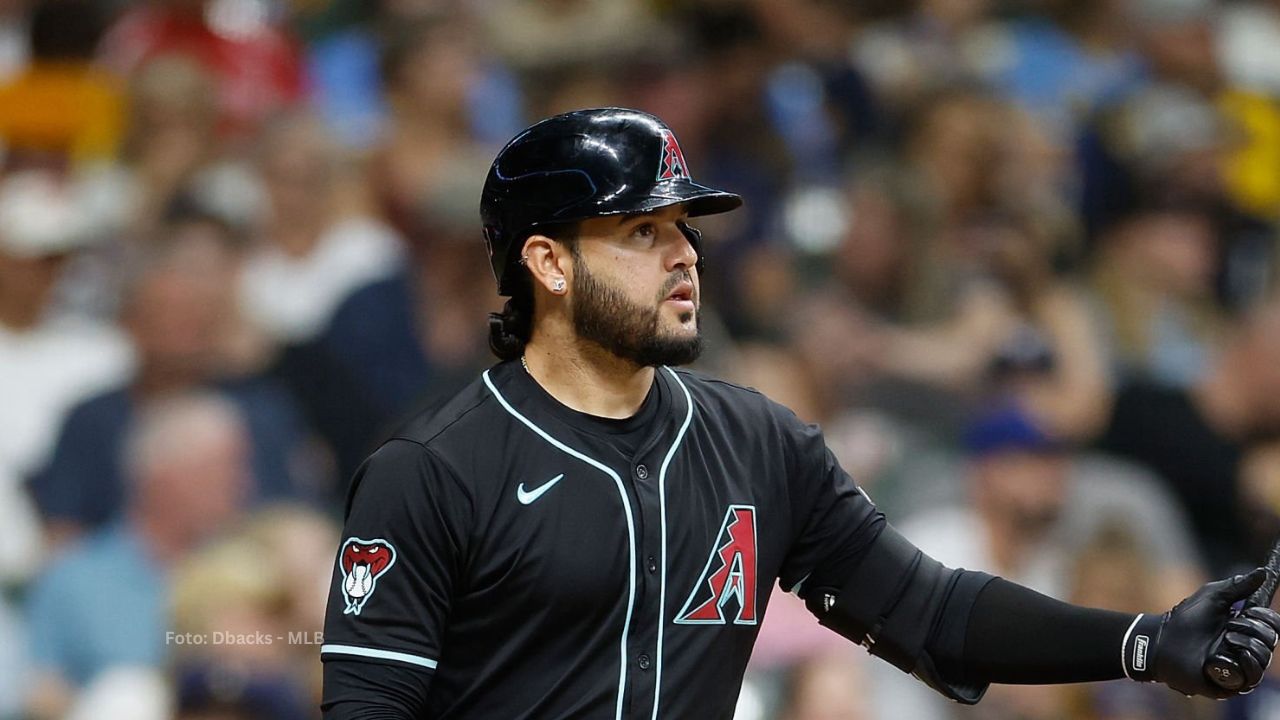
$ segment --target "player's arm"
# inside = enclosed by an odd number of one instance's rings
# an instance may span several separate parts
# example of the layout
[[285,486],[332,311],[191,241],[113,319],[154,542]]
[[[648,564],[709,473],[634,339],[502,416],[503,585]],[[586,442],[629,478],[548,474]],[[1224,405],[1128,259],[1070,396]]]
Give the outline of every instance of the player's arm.
[[[1250,596],[1267,577],[1266,570],[1259,568],[1251,573],[1208,584],[1168,612],[1158,615],[1132,615],[1069,605],[997,577],[983,590],[970,614],[963,653],[951,672],[972,682],[1028,684],[1060,683],[1127,678],[1134,680],[1160,682],[1184,694],[1220,698],[1251,690],[1259,683],[1272,658],[1280,625],[1280,616],[1268,608],[1249,608],[1236,617],[1231,605]],[[1233,692],[1211,682],[1205,667],[1218,651],[1239,663],[1241,685]]]
[[[1081,607],[1059,601],[1003,579],[941,566],[886,526],[867,552],[870,564],[856,567],[840,588],[814,586],[805,601],[824,625],[867,646],[872,653],[917,676],[952,699],[976,703],[989,683],[1030,684],[1071,683],[1125,678],[1161,682],[1185,694],[1221,698],[1234,694],[1210,682],[1204,668],[1221,642],[1229,654],[1240,661],[1244,692],[1256,686],[1270,662],[1280,627],[1280,616],[1269,609],[1253,608],[1234,618],[1231,605],[1249,596],[1267,576],[1264,569],[1207,585],[1171,611],[1160,615],[1136,615]],[[886,592],[869,578],[900,577],[899,588]]]
[[401,667],[335,660],[324,663],[324,720],[416,720],[424,717],[431,675]]
[[793,520],[800,532],[781,577],[784,587],[795,589],[822,624],[867,647],[871,653],[914,675],[951,699],[965,703],[977,702],[991,682],[1037,684],[1095,681],[1125,677],[1162,682],[1184,693],[1220,697],[1230,694],[1208,682],[1203,669],[1219,641],[1240,657],[1247,690],[1257,684],[1270,661],[1280,624],[1280,615],[1258,608],[1232,619],[1229,606],[1250,594],[1266,575],[1255,574],[1208,585],[1167,614],[1138,616],[1069,605],[985,573],[947,568],[920,551],[894,530],[840,468],[815,427],[792,427]]
[[391,440],[370,457],[356,475],[349,497],[346,521],[331,586],[321,656],[324,663],[323,708],[325,720],[416,720],[425,716],[431,679],[441,659],[441,640],[468,543],[467,529],[471,526],[472,500],[449,466],[434,451],[407,440]]

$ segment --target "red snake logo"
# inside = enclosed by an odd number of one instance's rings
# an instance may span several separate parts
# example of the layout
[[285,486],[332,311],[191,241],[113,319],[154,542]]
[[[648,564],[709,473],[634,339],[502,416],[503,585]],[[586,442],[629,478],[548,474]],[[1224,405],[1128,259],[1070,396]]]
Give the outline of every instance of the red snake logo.
[[343,614],[359,614],[376,588],[378,578],[394,565],[396,558],[395,548],[386,541],[380,539],[368,540],[352,537],[345,542],[340,553],[340,567],[343,574],[342,590],[347,604]]

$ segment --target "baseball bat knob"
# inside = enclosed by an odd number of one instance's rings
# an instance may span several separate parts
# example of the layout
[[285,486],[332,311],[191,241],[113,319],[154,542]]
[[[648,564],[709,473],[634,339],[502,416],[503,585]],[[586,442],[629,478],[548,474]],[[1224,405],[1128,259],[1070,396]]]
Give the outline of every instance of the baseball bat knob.
[[1222,689],[1233,692],[1240,690],[1244,683],[1244,676],[1235,660],[1223,654],[1216,654],[1205,664],[1205,672],[1210,681]]

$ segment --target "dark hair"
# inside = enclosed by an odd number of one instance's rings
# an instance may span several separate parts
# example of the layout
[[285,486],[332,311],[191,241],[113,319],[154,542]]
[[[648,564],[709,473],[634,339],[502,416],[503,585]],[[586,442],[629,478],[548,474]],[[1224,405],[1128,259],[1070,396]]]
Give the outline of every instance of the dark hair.
[[523,355],[525,346],[531,337],[533,313],[532,283],[529,274],[523,273],[511,298],[507,300],[502,312],[489,313],[489,343],[491,351],[501,360],[506,361],[516,359]]
[[[515,360],[523,355],[533,329],[534,303],[532,279],[526,267],[519,275],[516,286],[510,298],[506,302],[502,311],[489,314],[489,345],[492,352],[502,361]],[[578,258],[577,223],[567,225],[538,228],[535,233],[549,237],[568,246],[573,258]],[[524,238],[518,244],[523,245]]]
[[407,76],[408,66],[420,52],[442,41],[447,41],[455,37],[461,29],[458,23],[443,16],[427,15],[409,19],[390,20],[381,30],[382,49],[378,64],[379,76],[384,88],[393,88],[402,84]]
[[175,229],[191,225],[200,225],[212,228],[225,240],[227,247],[238,250],[246,248],[250,242],[244,227],[215,208],[209,206],[208,202],[189,190],[180,190],[163,209],[160,225],[157,232],[156,245],[161,245],[167,242]]
[[50,0],[36,4],[32,12],[30,28],[30,39],[32,55],[36,58],[44,60],[64,60],[87,61],[93,58],[105,26],[105,18],[97,3],[90,0]]

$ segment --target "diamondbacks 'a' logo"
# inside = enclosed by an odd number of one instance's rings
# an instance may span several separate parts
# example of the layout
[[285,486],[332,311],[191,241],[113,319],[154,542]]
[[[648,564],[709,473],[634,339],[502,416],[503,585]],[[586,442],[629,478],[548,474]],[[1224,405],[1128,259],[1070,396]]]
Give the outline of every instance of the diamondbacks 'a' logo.
[[657,180],[667,180],[689,177],[689,173],[684,157],[673,132],[669,130],[663,132],[663,146]]
[[376,589],[378,579],[394,565],[396,558],[396,550],[386,541],[381,539],[367,540],[353,537],[346,540],[340,552],[339,564],[343,577],[342,589],[346,603],[344,614],[360,614],[365,604]]
[[752,505],[729,505],[718,535],[704,569],[674,622],[678,624],[726,624],[724,609],[732,600],[736,600],[736,614],[732,620],[735,625],[757,625],[756,602],[756,556],[757,552],[755,510]]

